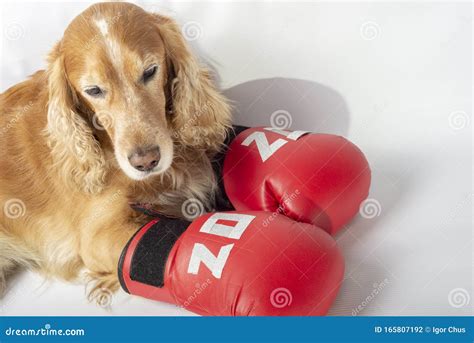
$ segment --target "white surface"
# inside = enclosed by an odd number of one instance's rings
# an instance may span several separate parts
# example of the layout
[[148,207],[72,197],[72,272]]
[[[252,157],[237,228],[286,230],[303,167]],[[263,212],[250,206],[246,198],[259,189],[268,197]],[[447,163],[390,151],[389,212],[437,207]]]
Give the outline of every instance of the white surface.
[[[206,60],[213,62],[228,96],[236,102],[236,123],[251,125],[270,125],[270,114],[277,110],[286,110],[292,115],[292,128],[342,134],[354,141],[366,154],[374,172],[370,197],[376,200],[379,215],[371,219],[359,216],[337,238],[346,259],[346,279],[330,314],[337,315],[462,315],[472,314],[473,291],[472,225],[472,4],[386,3],[191,3],[147,2],[146,8],[163,11],[174,16],[183,24],[194,20],[201,35],[192,44]],[[42,3],[6,4],[2,3],[1,89],[5,90],[44,65],[44,57],[71,19],[88,5],[84,3]],[[114,299],[109,310],[86,303],[83,286],[45,281],[34,273],[24,273],[12,282],[10,291],[0,304],[4,315],[186,315],[190,313],[172,306],[129,296],[122,292]],[[20,34],[17,40],[9,39],[6,29],[13,28]],[[449,293],[454,291],[453,306],[449,302]],[[380,292],[372,297],[375,283]]]

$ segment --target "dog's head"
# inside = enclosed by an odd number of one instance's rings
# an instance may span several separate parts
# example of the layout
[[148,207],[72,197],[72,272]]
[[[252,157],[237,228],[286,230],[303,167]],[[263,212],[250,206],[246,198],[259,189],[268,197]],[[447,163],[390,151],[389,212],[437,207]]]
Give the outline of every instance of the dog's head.
[[124,3],[105,3],[92,6],[72,21],[61,40],[50,55],[48,74],[49,80],[48,131],[53,150],[67,177],[72,178],[88,192],[97,192],[103,187],[107,172],[104,149],[111,149],[120,168],[130,179],[141,180],[165,172],[171,167],[177,144],[201,153],[217,152],[225,136],[230,120],[229,106],[213,85],[208,72],[192,54],[181,34],[179,27],[169,18],[147,12],[135,5]]

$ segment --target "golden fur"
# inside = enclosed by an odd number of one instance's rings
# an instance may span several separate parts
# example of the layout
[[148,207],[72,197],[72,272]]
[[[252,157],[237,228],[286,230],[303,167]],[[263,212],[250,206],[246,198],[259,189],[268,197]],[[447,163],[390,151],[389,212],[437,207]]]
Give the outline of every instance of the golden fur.
[[[144,11],[135,5],[124,3],[100,3],[92,6],[73,20],[51,53],[47,70],[37,72],[28,80],[12,87],[0,95],[0,205],[4,208],[0,213],[0,289],[5,287],[5,278],[19,265],[39,270],[46,275],[71,280],[77,278],[83,269],[94,283],[90,297],[100,299],[102,289],[114,291],[119,287],[116,269],[120,253],[131,236],[147,219],[131,210],[129,202],[151,203],[161,212],[182,218],[181,205],[186,199],[194,198],[211,208],[216,184],[209,161],[220,148],[230,124],[230,110],[225,98],[216,90],[208,72],[190,52],[178,26],[171,19]],[[155,145],[161,147],[163,164],[151,173],[141,174],[129,168],[124,157],[137,147]],[[88,96],[83,88],[90,84],[99,84],[108,91],[99,99]],[[151,62],[159,65],[156,74],[147,84],[139,81],[143,71]]]

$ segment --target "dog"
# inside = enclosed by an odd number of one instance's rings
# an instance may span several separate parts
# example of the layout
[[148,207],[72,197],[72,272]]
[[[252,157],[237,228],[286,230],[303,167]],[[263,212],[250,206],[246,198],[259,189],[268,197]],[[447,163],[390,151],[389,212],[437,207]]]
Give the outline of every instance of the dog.
[[231,123],[230,105],[215,87],[210,73],[192,53],[177,24],[171,18],[147,12],[135,5],[126,3],[100,3],[91,6],[71,22],[63,36],[50,52],[46,70],[38,71],[27,80],[8,89],[0,97],[0,203],[4,209],[0,214],[0,288],[5,288],[8,276],[20,266],[40,271],[44,276],[72,280],[84,277],[93,284],[88,293],[89,298],[100,302],[105,292],[115,292],[119,287],[116,269],[123,248],[138,228],[150,220],[130,208],[130,203],[147,203],[163,214],[183,218],[182,204],[191,199],[206,209],[212,208],[218,181],[212,170],[212,159],[221,149]]

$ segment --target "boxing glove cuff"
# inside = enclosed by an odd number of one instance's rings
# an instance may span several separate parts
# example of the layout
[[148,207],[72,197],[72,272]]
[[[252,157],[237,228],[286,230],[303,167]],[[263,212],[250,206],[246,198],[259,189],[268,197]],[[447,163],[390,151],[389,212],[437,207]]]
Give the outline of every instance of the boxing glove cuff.
[[[121,286],[127,293],[138,294],[142,295],[145,292],[155,292],[157,287],[164,287],[165,267],[171,250],[178,239],[191,223],[185,220],[165,218],[161,217],[153,220],[141,227],[129,241],[122,252],[119,262],[118,273]],[[166,292],[163,295],[163,301],[173,301]]]

